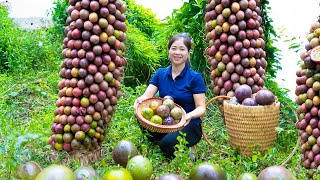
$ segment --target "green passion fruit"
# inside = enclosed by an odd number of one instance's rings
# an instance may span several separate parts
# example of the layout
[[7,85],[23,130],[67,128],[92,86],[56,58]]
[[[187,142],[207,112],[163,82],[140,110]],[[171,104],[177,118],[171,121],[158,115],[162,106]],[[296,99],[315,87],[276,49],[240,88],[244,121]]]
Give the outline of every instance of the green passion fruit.
[[146,180],[150,179],[153,172],[153,169],[151,161],[147,158],[141,155],[137,155],[129,160],[127,165],[127,169],[130,173],[132,175],[133,179],[142,180]]

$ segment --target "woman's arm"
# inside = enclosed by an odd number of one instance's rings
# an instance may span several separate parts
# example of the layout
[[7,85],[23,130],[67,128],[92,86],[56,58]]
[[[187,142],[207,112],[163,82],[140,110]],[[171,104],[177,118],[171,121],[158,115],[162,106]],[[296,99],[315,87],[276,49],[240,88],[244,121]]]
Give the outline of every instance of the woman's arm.
[[158,89],[157,87],[151,84],[150,83],[142,96],[138,97],[134,103],[134,107],[136,108],[136,106],[144,100],[149,98],[154,97],[155,94],[157,93]]
[[192,119],[200,117],[205,114],[206,108],[206,98],[205,93],[200,93],[202,94],[194,94],[193,96],[195,103],[195,109],[192,111],[186,114],[186,120],[189,121]]

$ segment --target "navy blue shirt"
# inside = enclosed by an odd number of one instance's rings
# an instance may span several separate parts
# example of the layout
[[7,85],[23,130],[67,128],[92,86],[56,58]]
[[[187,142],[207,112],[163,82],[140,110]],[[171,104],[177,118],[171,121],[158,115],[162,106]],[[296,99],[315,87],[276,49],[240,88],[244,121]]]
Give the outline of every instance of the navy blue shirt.
[[[167,95],[174,97],[174,102],[180,105],[187,113],[192,111],[195,109],[195,105],[193,97],[193,94],[200,94],[206,92],[206,86],[202,77],[200,73],[196,72],[186,65],[182,72],[174,79],[172,77],[172,66],[165,68],[160,68],[156,71],[151,80],[150,83],[158,88],[159,92],[159,96],[162,98]],[[197,124],[201,123],[201,118],[195,118],[190,121],[190,124]]]

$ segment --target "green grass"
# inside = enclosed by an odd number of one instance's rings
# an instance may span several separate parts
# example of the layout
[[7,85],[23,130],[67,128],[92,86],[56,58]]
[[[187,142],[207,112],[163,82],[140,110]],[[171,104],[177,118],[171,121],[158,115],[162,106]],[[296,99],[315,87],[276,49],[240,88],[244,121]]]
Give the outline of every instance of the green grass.
[[[287,119],[292,116],[283,115],[282,113],[277,138],[273,148],[269,149],[265,154],[255,152],[252,156],[246,157],[241,156],[228,142],[228,137],[221,112],[216,102],[213,103],[207,107],[207,113],[204,120],[204,126],[205,132],[209,140],[213,145],[212,147],[207,144],[205,140],[201,140],[197,147],[197,152],[200,158],[194,163],[190,161],[187,150],[183,147],[184,142],[183,138],[180,142],[176,155],[177,157],[171,161],[166,160],[160,151],[159,147],[150,143],[141,130],[133,112],[133,103],[136,98],[144,92],[146,86],[139,86],[135,89],[127,87],[122,88],[123,96],[118,103],[116,113],[112,120],[112,124],[108,127],[106,138],[102,145],[102,154],[99,161],[91,165],[101,176],[108,170],[117,166],[112,159],[112,150],[118,141],[125,139],[129,140],[137,146],[139,153],[145,156],[151,160],[154,168],[153,178],[156,179],[161,175],[167,173],[175,173],[187,179],[192,168],[202,162],[212,162],[217,164],[223,168],[227,174],[229,180],[235,179],[242,173],[247,172],[251,172],[258,175],[260,171],[266,167],[274,165],[278,165],[287,158],[294,148],[298,138],[298,132],[294,127],[295,119]],[[0,179],[14,179],[14,172],[18,165],[28,161],[35,161],[44,168],[53,163],[66,165],[74,170],[81,165],[71,159],[64,160],[65,152],[59,152],[59,158],[54,160],[50,158],[51,148],[46,141],[50,134],[54,116],[53,112],[56,107],[55,102],[58,98],[58,93],[57,84],[60,80],[58,76],[58,72],[40,72],[33,74],[29,72],[24,75],[8,75],[4,74],[0,75],[0,162],[1,166],[0,171]],[[306,179],[306,170],[300,166],[300,145],[292,158],[284,166],[290,170],[298,179]],[[208,91],[208,99],[213,95]]]

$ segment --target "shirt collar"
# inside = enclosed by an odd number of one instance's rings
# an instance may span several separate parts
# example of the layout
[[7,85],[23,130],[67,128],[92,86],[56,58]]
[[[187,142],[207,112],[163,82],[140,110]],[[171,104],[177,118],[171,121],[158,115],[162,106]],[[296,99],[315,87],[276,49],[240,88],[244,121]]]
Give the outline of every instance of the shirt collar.
[[[188,69],[189,69],[189,65],[188,67],[187,63],[182,71],[177,77],[181,77],[181,78],[185,76]],[[171,74],[172,70],[172,65],[168,66],[170,67],[167,67],[166,75],[172,77],[172,72]]]

